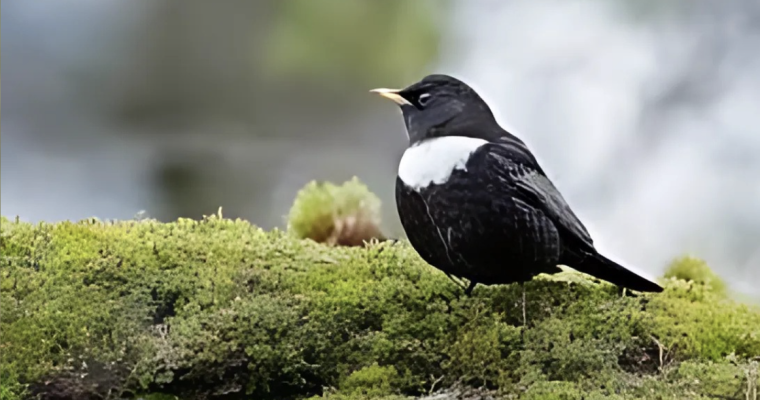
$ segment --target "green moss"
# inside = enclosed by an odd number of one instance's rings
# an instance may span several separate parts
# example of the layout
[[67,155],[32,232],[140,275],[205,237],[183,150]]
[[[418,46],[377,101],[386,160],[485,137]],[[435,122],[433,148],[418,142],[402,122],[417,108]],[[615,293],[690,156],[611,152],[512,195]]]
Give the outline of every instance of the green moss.
[[140,398],[142,400],[181,400],[176,396],[167,394],[159,393],[150,393],[148,394],[141,394],[136,397]]
[[709,287],[701,286],[692,281],[671,280],[668,285],[669,290],[662,295],[653,298],[649,306],[655,321],[651,334],[658,338],[667,350],[667,356],[679,359],[695,358],[718,361],[733,353],[749,358],[760,355],[760,314],[757,307],[743,304],[739,304],[714,293]]
[[462,381],[479,386],[492,385],[496,383],[502,370],[509,370],[509,355],[520,348],[520,329],[504,322],[502,315],[490,313],[482,304],[477,304],[479,309],[471,313],[463,322],[451,339],[451,345],[444,349],[444,353],[447,357],[444,363],[445,370],[455,375]]
[[168,224],[149,220],[108,223],[91,220],[75,223],[31,224],[1,220],[0,301],[2,399],[20,399],[27,384],[29,394],[55,393],[77,398],[143,393],[180,398],[404,398],[458,385],[481,388],[509,398],[683,399],[738,398],[757,381],[757,362],[751,359],[760,356],[760,310],[728,299],[706,281],[664,278],[665,293],[621,296],[615,287],[570,272],[559,276],[541,276],[525,285],[527,324],[522,319],[522,291],[519,285],[478,287],[469,298],[442,273],[425,264],[406,242],[373,242],[361,247],[330,247],[278,231],[266,232],[243,221],[211,216],[201,221],[181,220]]
[[306,238],[322,243],[355,246],[375,238],[383,239],[379,229],[381,216],[380,212],[381,202],[367,187],[355,177],[339,186],[329,182],[320,182],[312,181],[299,191],[288,216],[288,232],[298,238]]
[[26,389],[26,385],[22,384],[20,381],[15,363],[4,363],[0,372],[0,400],[12,400],[21,399],[25,397],[27,393]]
[[[543,381],[531,386],[528,390],[527,390],[522,398],[528,400],[584,400],[590,395],[584,391],[575,384],[571,382],[559,381]],[[601,398],[595,395],[590,398]]]
[[674,278],[682,280],[694,282],[699,285],[703,286],[717,295],[722,296],[726,294],[726,283],[714,273],[704,261],[695,257],[686,256],[673,261],[667,269],[664,275],[665,278]]
[[379,366],[376,362],[371,365],[364,367],[352,373],[343,380],[340,386],[341,391],[346,394],[354,396],[363,396],[378,397],[392,394],[398,386],[399,374],[393,366]]
[[338,392],[327,392],[322,395],[310,397],[309,400],[325,399],[334,400],[365,400],[369,399],[376,400],[411,400],[415,397],[397,395],[371,396],[364,395],[360,394],[346,394]]

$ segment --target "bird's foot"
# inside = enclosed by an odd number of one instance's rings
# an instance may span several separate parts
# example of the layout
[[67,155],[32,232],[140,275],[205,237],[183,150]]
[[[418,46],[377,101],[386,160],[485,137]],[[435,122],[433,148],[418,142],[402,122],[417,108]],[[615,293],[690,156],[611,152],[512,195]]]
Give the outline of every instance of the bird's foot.
[[458,286],[463,289],[466,289],[466,285],[460,280],[456,278],[452,275],[448,273],[446,273],[446,276],[450,279]]
[[471,280],[469,286],[465,289],[464,293],[468,296],[471,296],[471,294],[477,284],[477,282]]
[[446,276],[450,279],[458,286],[464,290],[464,294],[469,297],[477,284],[477,282],[472,280],[470,280],[469,285],[465,285],[461,280],[456,278],[452,275],[446,272]]

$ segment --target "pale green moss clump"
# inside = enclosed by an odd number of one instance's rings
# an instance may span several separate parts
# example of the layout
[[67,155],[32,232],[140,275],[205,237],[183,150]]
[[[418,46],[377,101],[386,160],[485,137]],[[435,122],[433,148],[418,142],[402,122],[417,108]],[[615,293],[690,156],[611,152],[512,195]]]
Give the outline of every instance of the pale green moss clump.
[[288,216],[288,232],[298,238],[307,238],[317,242],[335,245],[357,246],[372,239],[384,239],[380,231],[381,217],[380,207],[381,203],[378,197],[368,189],[368,187],[355,177],[339,186],[329,182],[320,182],[312,181],[299,191]]
[[689,282],[693,282],[698,285],[706,287],[717,295],[726,295],[726,285],[724,281],[714,273],[704,261],[695,257],[690,256],[686,256],[673,261],[665,271],[664,278],[675,278]]
[[423,263],[407,242],[373,242],[361,247],[332,247],[277,231],[266,232],[248,223],[211,216],[201,221],[181,220],[171,223],[144,221],[31,224],[2,220],[0,276],[1,400],[37,395],[49,398],[144,398],[153,399],[333,398],[338,399],[371,398],[400,399],[458,387],[484,391],[505,399],[743,399],[757,382],[757,358],[760,354],[760,309],[737,303],[699,283],[674,277],[663,279],[664,293],[621,296],[614,286],[589,280],[567,282],[544,275],[526,284],[528,325],[523,326],[519,285],[478,287],[469,298],[442,273]]

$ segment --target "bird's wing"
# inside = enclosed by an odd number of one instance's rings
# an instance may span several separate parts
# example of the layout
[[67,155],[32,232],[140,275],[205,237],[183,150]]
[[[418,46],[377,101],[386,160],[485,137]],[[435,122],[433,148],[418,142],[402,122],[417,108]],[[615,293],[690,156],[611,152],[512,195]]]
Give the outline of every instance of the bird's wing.
[[570,239],[566,235],[570,235],[574,242],[588,250],[593,250],[593,240],[584,226],[571,209],[560,193],[545,174],[530,151],[519,139],[513,137],[487,145],[488,157],[492,158],[492,162],[488,163],[491,168],[499,169],[495,173],[503,175],[515,186],[519,193],[523,195],[521,199],[536,209],[542,211],[556,226],[558,230],[565,232],[565,238]]

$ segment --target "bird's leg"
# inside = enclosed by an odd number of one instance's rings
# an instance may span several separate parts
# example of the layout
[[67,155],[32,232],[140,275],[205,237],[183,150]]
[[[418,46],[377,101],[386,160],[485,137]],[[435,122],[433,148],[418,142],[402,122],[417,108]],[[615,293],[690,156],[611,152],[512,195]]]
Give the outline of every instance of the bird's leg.
[[471,280],[469,285],[465,290],[465,295],[470,296],[473,290],[477,284],[477,282],[473,280]]
[[522,306],[523,322],[523,326],[526,327],[527,326],[526,307],[526,296],[525,283],[521,281],[522,295]]

